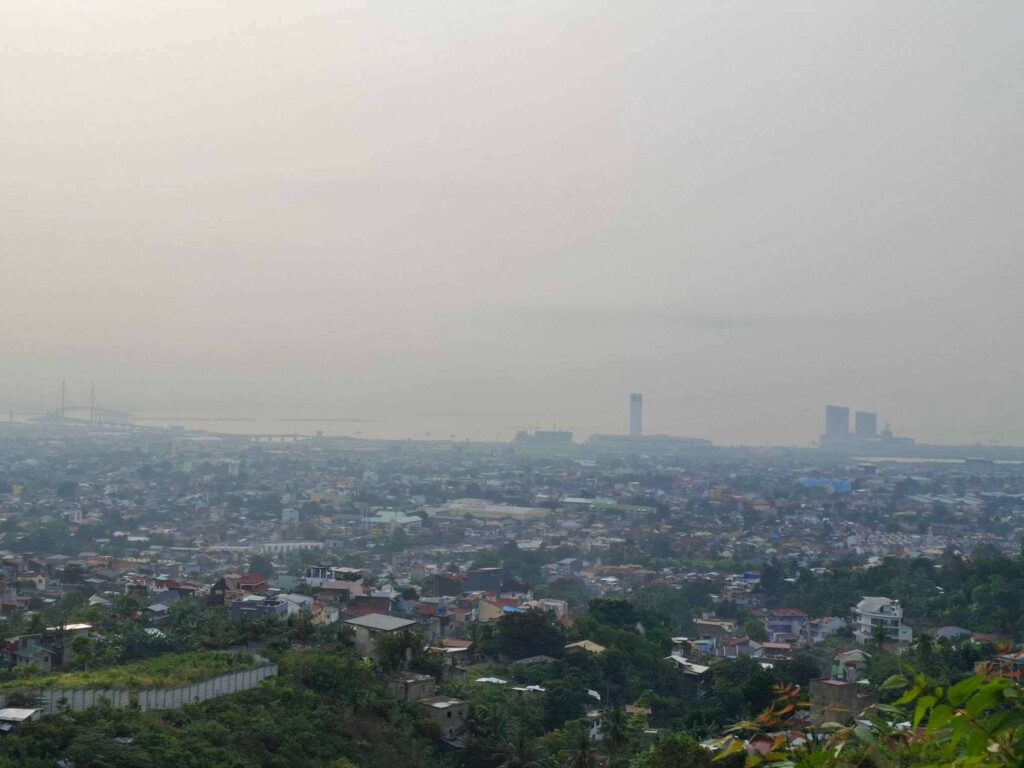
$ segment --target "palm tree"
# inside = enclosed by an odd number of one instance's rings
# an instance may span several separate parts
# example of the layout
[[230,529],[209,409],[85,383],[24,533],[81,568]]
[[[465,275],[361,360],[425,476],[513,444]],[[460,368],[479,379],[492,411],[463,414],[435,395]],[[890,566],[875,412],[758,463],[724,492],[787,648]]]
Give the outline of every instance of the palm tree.
[[928,660],[931,656],[935,648],[934,638],[930,632],[921,632],[914,644],[918,653],[923,660]]
[[934,637],[930,632],[921,632],[915,640],[913,644],[913,653],[915,661],[920,671],[930,674],[936,672],[936,667],[941,665],[936,653],[936,645]]
[[601,757],[595,749],[591,740],[589,729],[584,721],[574,721],[567,726],[565,733],[567,750],[566,755],[567,759],[566,768],[598,768],[601,763]]
[[467,727],[472,735],[478,738],[494,741],[498,741],[502,734],[507,732],[508,713],[505,707],[501,705],[475,704],[470,707],[469,714],[467,718]]
[[602,731],[602,743],[608,753],[613,756],[624,750],[632,739],[634,731],[630,719],[623,708],[618,706],[613,706],[604,712]]
[[871,633],[871,641],[875,650],[878,651],[882,649],[889,637],[886,629],[881,626],[873,626]]
[[497,768],[541,768],[544,761],[544,755],[536,739],[520,723],[515,723],[508,728],[495,757],[502,762],[497,763]]

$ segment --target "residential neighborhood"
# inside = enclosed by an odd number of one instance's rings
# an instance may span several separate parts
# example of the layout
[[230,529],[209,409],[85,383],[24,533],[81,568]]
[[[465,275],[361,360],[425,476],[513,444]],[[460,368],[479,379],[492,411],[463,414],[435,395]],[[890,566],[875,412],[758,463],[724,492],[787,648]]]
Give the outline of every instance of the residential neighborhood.
[[[130,432],[98,431],[56,437],[32,430],[0,444],[0,625],[5,635],[0,677],[28,681],[201,647],[278,654],[285,648],[342,647],[367,661],[394,700],[417,705],[449,750],[473,750],[472,713],[497,694],[546,706],[566,684],[593,742],[607,738],[609,697],[652,740],[686,712],[729,718],[744,711],[738,701],[727,705],[723,685],[734,668],[800,689],[809,709],[792,727],[850,722],[882,700],[878,686],[904,663],[953,663],[995,678],[1017,679],[1023,627],[1015,610],[985,610],[955,596],[962,580],[982,578],[989,562],[1016,557],[1024,534],[1024,483],[1015,471],[992,474],[940,465],[845,464],[798,452],[764,457],[737,451],[642,455],[533,450],[519,446],[397,445],[321,440],[263,444],[235,438],[202,441],[183,434],[167,445]],[[563,664],[603,668],[623,652],[620,632],[650,644],[659,670],[647,694],[622,683],[550,678]]]

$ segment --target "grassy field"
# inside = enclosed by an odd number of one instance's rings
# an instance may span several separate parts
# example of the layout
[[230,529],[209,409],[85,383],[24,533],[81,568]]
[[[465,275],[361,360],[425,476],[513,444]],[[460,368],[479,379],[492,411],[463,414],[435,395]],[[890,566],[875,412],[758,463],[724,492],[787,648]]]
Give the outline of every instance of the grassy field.
[[186,685],[223,674],[254,668],[258,665],[251,655],[202,651],[179,654],[171,654],[118,666],[78,672],[58,673],[33,676],[0,682],[0,693],[46,688],[80,689],[101,688],[160,688]]

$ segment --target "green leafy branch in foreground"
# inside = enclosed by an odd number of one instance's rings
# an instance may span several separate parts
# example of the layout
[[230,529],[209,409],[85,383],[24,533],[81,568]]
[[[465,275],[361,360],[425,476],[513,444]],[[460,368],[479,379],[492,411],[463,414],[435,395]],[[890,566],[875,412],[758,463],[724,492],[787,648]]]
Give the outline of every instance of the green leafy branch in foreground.
[[892,707],[880,706],[881,711],[903,712],[898,707],[914,704],[911,725],[915,732],[925,724],[923,739],[935,751],[934,762],[923,763],[937,766],[1024,765],[1024,690],[1009,680],[998,677],[972,676],[946,689],[929,686],[923,674],[918,674],[912,680],[900,675],[893,676],[883,684],[883,689],[907,689]]
[[[882,684],[883,689],[904,692],[893,704],[876,705],[872,714],[863,713],[853,726],[843,727],[835,723],[821,725],[817,731],[787,722],[783,716],[794,710],[795,692],[791,689],[778,690],[777,700],[754,720],[736,724],[726,737],[715,742],[721,760],[745,754],[745,767],[752,768],[767,763],[784,768],[847,768],[903,766],[972,768],[976,766],[1024,766],[1024,691],[1012,681],[975,675],[945,689],[929,685],[923,673],[911,676],[895,675]],[[764,753],[752,747],[750,740],[758,736],[767,746]]]

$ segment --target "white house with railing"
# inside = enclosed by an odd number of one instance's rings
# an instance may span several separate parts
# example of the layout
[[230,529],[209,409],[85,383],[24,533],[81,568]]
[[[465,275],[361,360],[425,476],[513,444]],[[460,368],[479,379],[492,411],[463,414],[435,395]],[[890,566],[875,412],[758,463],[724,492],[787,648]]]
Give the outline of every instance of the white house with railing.
[[898,600],[885,597],[865,597],[853,608],[854,638],[861,643],[866,643],[876,638],[881,630],[884,634],[886,639],[905,644],[912,642],[912,629],[903,623],[903,609]]

